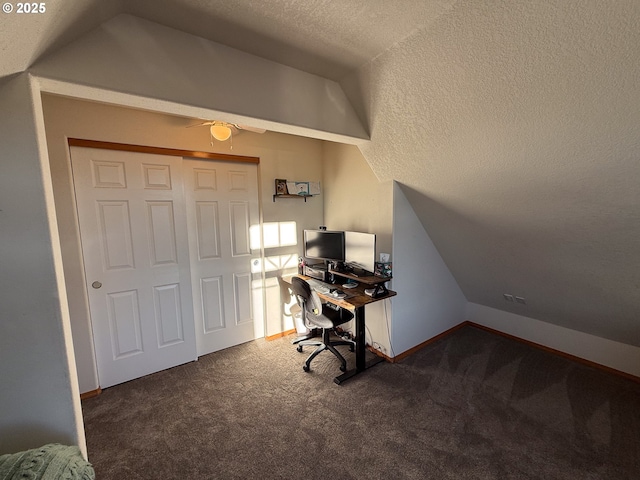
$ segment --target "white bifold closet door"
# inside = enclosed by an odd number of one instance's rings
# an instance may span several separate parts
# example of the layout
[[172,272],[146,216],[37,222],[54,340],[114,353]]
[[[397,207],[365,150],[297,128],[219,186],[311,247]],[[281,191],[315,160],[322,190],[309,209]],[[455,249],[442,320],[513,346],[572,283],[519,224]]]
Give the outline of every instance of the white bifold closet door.
[[77,147],[70,147],[86,279],[100,388],[104,388],[194,360],[200,355],[257,338],[254,326],[251,267],[253,257],[249,237],[250,226],[257,223],[257,168],[254,164],[241,165],[185,159],[171,156]]
[[185,159],[184,163],[186,200],[191,262],[191,274],[194,297],[194,309],[198,355],[202,355],[264,336],[264,324],[256,321],[256,315],[262,319],[261,281],[258,269],[252,269],[252,265],[260,263],[259,240],[254,237],[259,231],[257,180],[257,166],[253,164],[208,161]]

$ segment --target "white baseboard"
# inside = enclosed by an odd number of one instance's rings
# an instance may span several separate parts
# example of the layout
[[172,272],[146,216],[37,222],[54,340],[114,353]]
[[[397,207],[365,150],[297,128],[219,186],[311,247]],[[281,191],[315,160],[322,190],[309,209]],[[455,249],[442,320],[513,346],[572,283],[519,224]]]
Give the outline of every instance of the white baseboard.
[[469,321],[561,352],[638,377],[640,377],[640,347],[625,344],[558,326],[527,317],[468,302],[466,318]]

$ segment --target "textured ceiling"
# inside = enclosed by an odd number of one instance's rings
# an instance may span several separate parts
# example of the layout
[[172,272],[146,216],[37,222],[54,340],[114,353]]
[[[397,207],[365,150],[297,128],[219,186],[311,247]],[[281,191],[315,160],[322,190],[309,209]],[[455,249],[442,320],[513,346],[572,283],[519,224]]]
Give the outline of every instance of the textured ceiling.
[[311,73],[335,80],[369,61],[414,32],[427,26],[448,9],[453,0],[404,0],[399,8],[391,8],[388,0],[315,0],[311,2],[284,0],[265,2],[253,2],[241,0],[59,0],[45,3],[47,11],[43,14],[3,14],[3,32],[0,38],[0,77],[25,70],[40,56],[55,50],[119,13],[128,13]]
[[[26,69],[37,58],[58,48],[119,13],[128,13],[340,82],[369,130],[373,141],[360,148],[379,180],[399,180],[418,215],[469,300],[629,344],[640,345],[640,47],[640,4],[637,0],[467,1],[313,1],[274,0],[270,2],[183,0],[132,0],[125,2],[97,0],[67,0],[47,3],[48,13],[41,15],[4,14],[0,49],[0,77]],[[504,303],[503,292],[526,297],[527,305]]]

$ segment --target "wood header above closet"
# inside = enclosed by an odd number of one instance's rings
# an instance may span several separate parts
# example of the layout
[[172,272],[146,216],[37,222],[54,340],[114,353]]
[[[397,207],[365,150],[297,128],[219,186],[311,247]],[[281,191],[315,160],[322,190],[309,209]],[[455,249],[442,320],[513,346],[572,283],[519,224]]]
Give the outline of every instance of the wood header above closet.
[[68,143],[69,146],[83,147],[125,151],[185,157],[199,158],[203,159],[260,164],[260,157],[244,156],[207,152],[187,150],[159,147],[137,145],[100,141],[69,138]]

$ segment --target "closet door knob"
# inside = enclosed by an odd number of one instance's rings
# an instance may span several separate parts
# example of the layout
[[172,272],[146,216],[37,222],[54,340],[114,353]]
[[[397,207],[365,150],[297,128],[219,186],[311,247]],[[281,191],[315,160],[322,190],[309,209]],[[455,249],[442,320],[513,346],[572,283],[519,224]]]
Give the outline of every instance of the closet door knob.
[[98,289],[102,287],[102,283],[98,281],[94,281],[92,284],[92,286],[94,289]]

